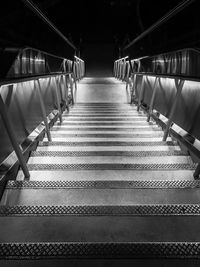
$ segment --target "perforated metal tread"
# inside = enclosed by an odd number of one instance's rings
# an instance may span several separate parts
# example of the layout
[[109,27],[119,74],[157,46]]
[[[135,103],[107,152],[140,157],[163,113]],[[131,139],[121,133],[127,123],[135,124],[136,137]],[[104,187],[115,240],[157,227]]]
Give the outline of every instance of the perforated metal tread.
[[196,164],[27,164],[29,170],[75,170],[73,171],[80,170],[131,170],[194,170],[196,166]]
[[115,156],[134,157],[151,157],[156,156],[154,157],[163,156],[177,156],[186,155],[182,152],[177,150],[173,151],[36,151],[31,153],[31,157],[47,157],[45,156],[55,157],[59,156],[60,157],[77,157],[84,156],[82,157],[89,156]]
[[53,142],[44,141],[39,143],[39,146],[156,146],[174,146],[174,144],[172,141],[162,142],[164,141],[150,142],[125,142],[115,141],[105,142],[101,141],[97,142],[63,142],[59,141]]
[[200,215],[200,205],[196,204],[169,205],[143,205],[121,206],[90,206],[92,205],[86,206],[48,206],[20,206],[22,205],[14,206],[0,206],[0,217],[9,216],[64,216],[68,215],[77,216],[134,216],[191,216]]
[[178,188],[199,188],[200,186],[200,181],[180,180],[165,180],[167,181],[159,180],[155,180],[147,181],[149,180],[138,181],[133,181],[129,180],[123,181],[114,181],[106,180],[102,181],[98,180],[99,181],[94,181],[90,180],[92,181],[8,181],[6,187],[6,189],[15,189],[38,188],[50,189],[54,188],[56,189],[63,188],[121,188],[119,189],[126,188],[138,188],[142,189],[155,188],[165,188],[169,189]]
[[161,242],[150,243],[90,243],[71,242],[65,243],[64,242],[58,243],[48,243],[43,242],[41,243],[0,243],[0,259],[46,259],[73,258],[119,258],[152,258],[174,259],[176,258],[185,259],[189,259],[193,258],[196,259],[200,259],[200,242],[168,242],[160,243]]

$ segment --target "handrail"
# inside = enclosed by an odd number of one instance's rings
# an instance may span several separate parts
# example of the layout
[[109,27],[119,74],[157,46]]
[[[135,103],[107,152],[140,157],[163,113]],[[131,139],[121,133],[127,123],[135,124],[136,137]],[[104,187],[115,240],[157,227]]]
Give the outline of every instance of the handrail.
[[170,19],[181,11],[186,7],[196,0],[186,0],[184,1],[176,6],[176,7],[171,10],[166,14],[162,17],[156,22],[143,32],[127,45],[122,49],[125,50],[143,38],[151,32],[157,28]]
[[[32,58],[32,54],[24,54],[27,50],[34,51],[41,54],[43,56],[41,58],[46,55],[60,59],[56,64],[56,68],[53,69],[58,69],[59,71],[48,73],[43,73],[43,69],[37,69],[42,74],[34,73],[36,74],[31,74],[27,71],[24,76],[15,77],[15,71],[13,76],[7,78],[0,81],[0,88],[8,86],[6,90],[10,90],[9,85],[15,86],[17,84],[23,91],[23,87],[22,83],[32,81],[34,82],[30,84],[30,90],[26,91],[34,92],[37,96],[37,98],[31,99],[29,94],[24,96],[29,101],[33,100],[33,105],[39,104],[41,112],[41,116],[44,124],[47,135],[48,141],[51,141],[51,136],[46,112],[45,99],[43,99],[43,90],[46,90],[43,84],[42,79],[48,79],[47,88],[53,92],[55,98],[53,101],[50,96],[51,102],[51,108],[55,109],[54,105],[56,104],[58,111],[58,115],[61,123],[62,121],[62,110],[61,106],[64,104],[63,108],[69,108],[69,98],[72,104],[74,103],[73,95],[74,87],[77,88],[76,81],[82,79],[85,73],[85,62],[81,59],[76,57],[74,61],[73,61],[60,57],[32,48],[26,47],[27,48],[10,49],[12,50],[7,49],[7,52],[11,51],[16,53],[15,59],[12,63],[10,69],[11,71],[16,62],[17,62],[20,55],[22,60],[24,56],[27,60],[24,61],[24,66],[26,69]],[[4,126],[6,130],[16,155],[25,177],[29,178],[29,173],[24,156],[23,157],[23,152],[18,144],[17,136],[13,129],[13,124],[9,116],[7,106],[4,102],[0,91],[0,101],[1,103],[0,114],[2,117],[2,121]],[[72,69],[73,63],[76,63],[76,69]],[[66,65],[70,66],[69,71],[65,68]],[[60,64],[64,66],[61,70],[60,68]],[[45,59],[45,64],[49,62]],[[21,76],[25,74],[20,72]],[[6,163],[6,166],[10,165]],[[20,52],[17,54],[18,50]],[[35,60],[33,57],[33,61]],[[10,92],[12,93],[12,89]],[[28,118],[30,118],[28,114]]]
[[41,78],[45,78],[54,77],[60,75],[68,75],[73,73],[71,72],[57,72],[55,73],[48,74],[42,75],[32,75],[28,77],[17,78],[5,80],[4,81],[0,81],[0,86],[9,85],[11,85],[17,83],[24,82],[32,80],[36,80]]
[[[163,141],[166,141],[169,134],[173,135],[175,139],[182,143],[188,150],[200,160],[200,151],[196,146],[185,137],[182,136],[177,133],[175,135],[172,126],[174,122],[185,131],[192,135],[194,140],[200,140],[199,129],[200,129],[199,124],[195,122],[200,114],[199,109],[199,104],[200,76],[197,75],[196,68],[198,68],[200,55],[199,50],[193,49],[181,49],[183,50],[174,51],[169,53],[161,54],[157,56],[148,57],[124,61],[124,58],[114,61],[114,76],[119,79],[126,82],[126,89],[130,88],[130,92],[131,104],[136,103],[138,112],[143,105],[147,114],[148,123],[151,117],[160,124],[164,129]],[[154,109],[167,117],[167,122],[162,122],[159,118],[155,117]],[[200,163],[199,163],[193,175],[195,179],[200,179]],[[156,63],[158,59],[164,67],[160,69],[161,73],[157,68],[156,65],[152,65],[152,62]],[[146,71],[141,70],[140,65],[142,65]],[[133,62],[137,63],[137,66],[133,66]],[[166,81],[166,78],[171,79],[171,81]],[[131,65],[133,68],[131,71]],[[153,70],[150,72],[147,70]]]
[[[199,69],[200,52],[198,49],[190,48],[186,48],[180,50],[172,51],[161,54],[155,55],[149,57],[147,56],[139,58],[132,59],[128,59],[126,65],[129,61],[130,68],[132,71],[129,70],[129,73],[127,73],[127,78],[130,78],[131,72],[135,71],[138,73],[148,73],[148,75],[152,75],[173,76],[171,77],[177,76],[182,77],[186,79],[191,79],[195,80],[200,78],[200,74],[196,71],[198,67]],[[124,58],[114,61],[115,78],[121,78],[119,71],[123,68],[127,68],[124,64]],[[133,64],[136,64],[135,69]]]
[[41,19],[51,28],[59,35],[62,39],[76,51],[78,50],[74,44],[70,41],[69,40],[53,23],[46,17],[38,7],[34,4],[33,3],[31,0],[21,0],[26,6],[27,4],[27,7],[31,10]]

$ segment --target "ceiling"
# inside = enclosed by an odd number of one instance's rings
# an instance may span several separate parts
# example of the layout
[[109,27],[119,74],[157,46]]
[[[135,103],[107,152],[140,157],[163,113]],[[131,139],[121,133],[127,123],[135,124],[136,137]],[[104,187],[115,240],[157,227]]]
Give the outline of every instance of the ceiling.
[[[89,0],[84,0],[80,1],[74,0],[32,0],[42,11],[59,29],[68,38],[78,46],[84,47],[88,43],[97,43],[99,44],[112,43],[117,47],[122,47],[137,36],[183,0]],[[55,34],[52,30],[36,17],[24,4],[21,0],[11,1],[13,0],[7,0],[1,8],[0,25],[1,25],[0,46],[30,46],[65,56],[66,45],[62,39]],[[200,1],[197,0],[175,17],[134,46],[137,55],[146,55],[150,53],[158,53],[164,51],[183,48],[187,46],[198,47],[200,42],[200,28],[199,9]]]

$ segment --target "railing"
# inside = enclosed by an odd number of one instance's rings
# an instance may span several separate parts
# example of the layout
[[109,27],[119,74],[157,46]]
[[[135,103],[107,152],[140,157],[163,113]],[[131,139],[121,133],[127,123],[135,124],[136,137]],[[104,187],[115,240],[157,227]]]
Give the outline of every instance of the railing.
[[[161,123],[164,128],[163,142],[164,140],[165,142],[169,134],[175,136],[188,150],[194,157],[195,154],[195,161],[199,163],[194,175],[195,178],[198,178],[200,173],[200,152],[196,145],[196,144],[200,145],[200,125],[199,121],[200,115],[200,75],[198,71],[199,69],[200,55],[199,51],[192,49],[184,50],[148,58],[149,57],[131,60],[125,57],[114,62],[114,76],[119,79],[126,82],[126,88],[130,87],[131,97],[131,104],[136,103],[138,112],[142,106],[147,112],[147,122],[152,118],[157,121],[159,121],[159,113],[166,118],[166,123]],[[184,134],[180,136],[176,134],[172,125],[176,125],[182,129]],[[129,68],[127,67],[129,63]]]
[[15,59],[13,63],[4,75],[3,79],[0,83],[0,129],[0,145],[1,149],[0,154],[0,175],[4,174],[9,168],[13,157],[17,157],[26,178],[30,176],[23,153],[24,143],[29,143],[31,134],[41,122],[44,126],[48,141],[52,141],[49,128],[50,118],[49,114],[56,110],[61,124],[62,122],[62,111],[69,108],[69,105],[74,103],[73,91],[77,81],[81,79],[84,75],[84,61],[75,57],[73,61],[67,59],[58,57],[30,48],[20,49],[22,50],[6,49],[7,57],[10,50],[14,56]]

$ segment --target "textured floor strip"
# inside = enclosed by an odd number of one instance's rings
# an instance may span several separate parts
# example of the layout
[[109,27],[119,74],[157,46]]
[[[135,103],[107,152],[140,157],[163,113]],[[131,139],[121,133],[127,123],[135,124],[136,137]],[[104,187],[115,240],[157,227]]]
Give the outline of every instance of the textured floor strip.
[[200,259],[200,242],[163,242],[165,243],[158,242],[152,243],[148,242],[140,243],[97,243],[83,243],[79,242],[57,243],[58,242],[52,243],[38,243],[0,243],[0,259],[50,259],[54,258],[55,259],[64,258],[68,259],[74,258],[76,259],[80,257],[83,258],[121,258],[153,258],[174,259],[178,258],[183,259],[189,259],[193,258],[196,259]]
[[94,181],[90,180],[92,181],[8,181],[7,186],[6,184],[6,189],[23,189],[38,188],[47,189],[74,188],[108,188],[112,189],[117,188],[121,189],[124,188],[131,188],[129,189],[136,188],[140,189],[163,188],[171,189],[178,188],[200,188],[200,181],[180,180],[174,180],[170,181],[166,180],[167,181],[159,180],[155,180],[147,181],[149,180],[141,181],[127,181],[129,180],[123,181],[109,181],[111,180],[105,181]]
[[46,156],[55,157],[59,156],[60,157],[67,157],[94,156],[116,156],[135,157],[151,157],[156,156],[154,157],[163,156],[179,156],[184,155],[184,153],[180,151],[36,151],[31,153],[31,157],[42,157]]
[[0,206],[0,217],[9,216],[64,216],[68,215],[77,216],[138,216],[181,216],[200,215],[200,205],[196,204],[186,205],[164,205],[145,205],[123,206],[63,206]]
[[162,142],[164,141],[152,142],[120,142],[114,141],[106,142],[100,141],[102,142],[51,142],[45,141],[38,144],[41,146],[156,146],[154,145],[159,146],[174,146],[173,142],[172,141]]
[[196,166],[196,164],[27,164],[30,171],[33,170],[75,170],[73,171],[82,170],[182,170],[194,170]]

